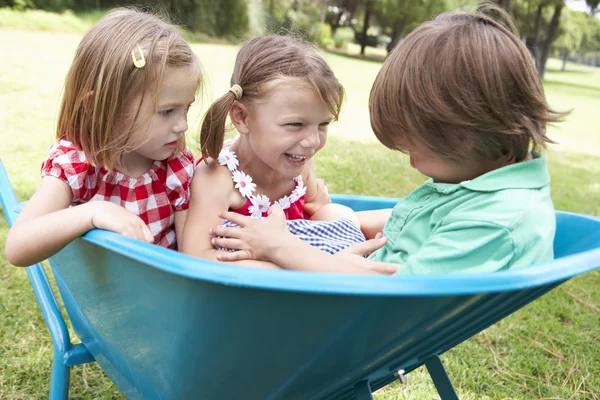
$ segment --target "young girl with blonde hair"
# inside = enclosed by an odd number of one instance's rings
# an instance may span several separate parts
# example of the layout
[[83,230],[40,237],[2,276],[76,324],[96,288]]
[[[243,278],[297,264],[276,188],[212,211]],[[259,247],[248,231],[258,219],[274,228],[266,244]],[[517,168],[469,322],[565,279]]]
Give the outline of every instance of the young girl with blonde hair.
[[[292,232],[322,250],[333,253],[365,240],[360,230],[357,217],[350,209],[331,203],[323,182],[316,179],[313,158],[326,143],[329,124],[338,118],[345,92],[327,64],[312,45],[290,36],[263,36],[247,41],[238,53],[229,91],[215,102],[207,112],[202,125],[200,141],[203,160],[197,167],[193,181],[190,208],[184,231],[184,252],[210,260],[216,260],[216,251],[211,243],[209,228],[219,222],[218,211],[225,209],[256,218],[267,216],[271,205],[279,204]],[[233,143],[224,143],[227,115],[240,135]]]
[[189,187],[193,173],[193,156],[186,148],[187,112],[201,83],[199,63],[188,44],[174,26],[153,15],[128,9],[118,9],[106,15],[87,32],[80,43],[67,76],[58,121],[56,140],[42,166],[42,180],[40,186],[21,212],[6,240],[6,256],[13,265],[25,266],[44,260],[58,251],[73,239],[94,228],[106,229],[137,239],[171,248],[177,248],[189,202]]

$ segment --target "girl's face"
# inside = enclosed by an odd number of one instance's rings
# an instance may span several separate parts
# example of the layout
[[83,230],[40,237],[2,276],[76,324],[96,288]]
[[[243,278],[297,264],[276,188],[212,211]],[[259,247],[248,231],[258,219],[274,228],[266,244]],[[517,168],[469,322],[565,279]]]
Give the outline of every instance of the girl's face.
[[301,174],[305,165],[326,143],[328,126],[334,117],[314,90],[309,88],[300,88],[296,85],[282,84],[265,98],[248,105],[243,123],[235,125],[242,136],[246,136],[243,141],[246,148],[242,149],[238,148],[242,156],[241,160],[252,164],[253,174],[261,173],[270,175],[274,173],[281,178],[291,179]]
[[142,101],[138,119],[151,122],[142,132],[132,132],[132,134],[147,138],[136,150],[125,155],[123,163],[126,169],[144,168],[141,165],[151,166],[155,161],[167,159],[178,147],[188,128],[187,119],[187,111],[195,99],[197,77],[199,72],[195,66],[178,68],[169,68],[165,71],[163,81],[157,97],[156,108],[154,108],[152,94],[148,94]]

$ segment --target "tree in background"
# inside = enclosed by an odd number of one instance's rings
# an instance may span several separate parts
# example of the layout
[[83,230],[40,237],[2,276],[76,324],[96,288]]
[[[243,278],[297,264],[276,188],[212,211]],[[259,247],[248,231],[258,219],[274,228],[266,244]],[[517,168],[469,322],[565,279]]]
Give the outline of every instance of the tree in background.
[[[509,2],[510,6],[510,12],[517,23],[520,32],[525,38],[525,43],[530,50],[535,61],[536,67],[541,78],[544,76],[547,60],[551,53],[554,40],[558,37],[562,11],[566,8],[564,0],[513,0]],[[497,0],[498,3],[504,3]]]
[[364,0],[329,0],[327,9],[326,20],[325,22],[330,24],[334,34],[339,26],[351,26],[353,20]]
[[560,56],[563,61],[562,67],[562,71],[565,71],[567,61],[570,55],[579,51],[583,42],[583,38],[586,33],[588,16],[584,13],[568,9],[561,16],[560,27],[558,36],[553,45],[554,49],[558,51]]
[[586,0],[586,4],[589,8],[590,12],[590,16],[595,16],[596,12],[597,14],[600,8],[600,0]]
[[373,12],[374,4],[375,0],[365,0],[364,6],[362,34],[359,41],[361,47],[360,54],[363,55],[365,54],[365,49],[368,43],[368,32],[370,23],[370,19]]
[[547,60],[550,54],[553,42],[557,36],[560,22],[560,18],[563,8],[565,7],[564,0],[556,0],[551,3],[550,6],[553,10],[551,18],[546,31],[544,40],[541,43],[541,47],[539,56],[536,60],[536,67],[541,78],[543,78],[545,73]]
[[458,1],[442,0],[381,0],[377,2],[376,14],[381,25],[383,25],[389,34],[391,41],[388,47],[388,51],[403,37],[421,23],[442,12],[458,7]]
[[[285,30],[300,34],[323,47],[333,46],[342,50],[351,39],[359,43],[363,55],[367,46],[378,46],[388,43],[388,50],[419,24],[442,12],[473,4],[472,0],[0,0],[0,5],[18,9],[35,8],[56,11],[67,9],[79,10],[106,9],[129,4],[169,14],[174,21],[192,30],[206,33],[213,36],[238,39],[267,32],[278,32]],[[598,55],[600,38],[599,19],[566,8],[565,0],[495,0],[497,4],[509,11],[517,23],[523,39],[532,53],[539,73],[543,78],[547,59],[556,50],[563,60],[563,69],[569,57],[596,65],[600,63]],[[597,14],[600,5],[600,0],[584,0],[591,15]]]
[[587,27],[584,32],[579,52],[579,61],[598,67],[600,67],[600,20],[592,16],[587,18]]

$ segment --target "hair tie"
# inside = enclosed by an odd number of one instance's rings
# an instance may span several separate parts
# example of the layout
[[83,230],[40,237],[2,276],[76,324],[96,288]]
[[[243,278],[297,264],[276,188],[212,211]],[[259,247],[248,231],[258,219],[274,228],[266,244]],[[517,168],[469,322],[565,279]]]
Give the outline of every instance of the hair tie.
[[236,100],[240,100],[241,99],[243,94],[243,90],[241,86],[237,84],[234,84],[229,90],[229,92],[233,93],[235,97]]

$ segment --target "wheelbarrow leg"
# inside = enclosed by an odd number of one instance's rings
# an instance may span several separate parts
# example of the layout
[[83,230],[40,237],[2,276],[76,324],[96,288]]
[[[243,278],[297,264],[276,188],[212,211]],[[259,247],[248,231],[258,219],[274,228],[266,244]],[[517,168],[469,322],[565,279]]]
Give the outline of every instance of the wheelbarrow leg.
[[442,400],[457,400],[459,399],[450,380],[440,359],[436,354],[425,361],[425,365]]
[[373,400],[371,388],[369,382],[369,380],[365,380],[358,382],[354,387],[354,388],[356,400]]
[[70,376],[70,368],[64,364],[64,354],[59,351],[55,351],[51,375],[50,393],[49,400],[67,400],[68,396]]

